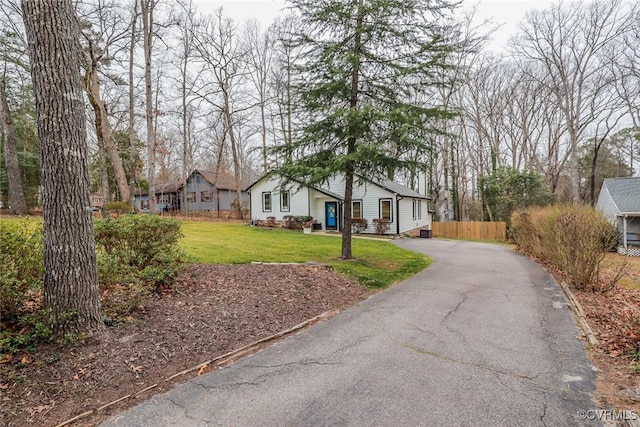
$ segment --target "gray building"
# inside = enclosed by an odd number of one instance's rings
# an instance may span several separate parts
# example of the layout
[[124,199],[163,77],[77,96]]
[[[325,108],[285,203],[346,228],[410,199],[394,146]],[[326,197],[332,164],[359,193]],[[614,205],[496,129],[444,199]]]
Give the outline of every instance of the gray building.
[[[218,173],[196,169],[188,177],[186,181],[186,195],[182,180],[156,185],[155,192],[157,212],[184,212],[185,203],[188,212],[210,212],[216,216],[222,216],[223,212],[235,211],[234,201],[238,200],[237,193],[237,186],[235,178],[225,173]],[[135,196],[135,204],[140,212],[149,212],[149,192],[138,192]],[[241,183],[241,202],[243,207],[247,207],[249,203],[249,197]]]
[[625,177],[623,178],[608,178],[604,180],[599,196],[596,207],[613,223],[617,225],[620,235],[617,248],[619,253],[631,255],[640,256],[640,177]]

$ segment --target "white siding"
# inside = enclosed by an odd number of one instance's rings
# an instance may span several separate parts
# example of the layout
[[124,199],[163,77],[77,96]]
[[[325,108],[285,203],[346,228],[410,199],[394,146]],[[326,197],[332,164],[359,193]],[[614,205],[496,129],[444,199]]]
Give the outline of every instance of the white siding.
[[[339,202],[334,198],[330,197],[325,194],[315,190],[310,190],[311,209],[310,214],[318,223],[322,224],[322,229],[326,229],[326,219],[325,202]],[[338,211],[338,218],[341,218],[342,212]],[[338,203],[338,210],[340,210],[340,203]]]
[[[291,215],[295,216],[306,215],[310,215],[309,210],[309,190],[306,188],[295,188],[294,184],[283,188],[289,191],[290,197],[290,211],[285,211],[281,210],[280,195],[281,189],[279,180],[268,177],[265,177],[251,187],[251,218],[254,220],[265,220],[269,217],[273,216],[277,220],[282,220],[284,216]],[[271,192],[272,206],[271,211],[263,211],[262,196],[264,192]]]
[[[387,234],[397,234],[397,212],[396,199],[393,193],[372,183],[365,183],[362,185],[354,184],[352,200],[362,200],[362,214],[363,218],[367,219],[369,226],[364,232],[367,233],[375,233],[375,228],[373,223],[373,219],[380,218],[380,199],[391,199],[392,211],[392,221],[390,224],[390,228]],[[340,177],[330,180],[326,188],[333,193],[344,196],[344,179]]]
[[618,208],[610,194],[605,183],[602,188],[597,201],[596,208],[602,212],[612,223],[616,223],[616,216],[619,212]]
[[[400,233],[406,232],[421,227],[431,226],[431,218],[428,210],[427,201],[425,200],[408,198],[404,198],[399,202],[400,206]],[[421,203],[420,218],[418,216],[418,211],[416,205],[416,218],[413,217],[413,202],[416,201]]]
[[[343,177],[332,178],[325,185],[317,186],[328,193],[306,188],[296,189],[294,185],[289,186],[290,196],[290,211],[286,212],[280,211],[280,181],[276,178],[265,177],[251,187],[251,216],[253,220],[264,220],[272,215],[277,220],[281,220],[284,215],[311,215],[317,222],[322,224],[322,228],[326,229],[325,202],[337,201],[330,194],[343,198],[345,190]],[[388,234],[396,234],[398,230],[398,216],[400,219],[400,233],[422,227],[431,225],[431,216],[428,211],[428,205],[427,200],[421,200],[421,218],[413,219],[413,198],[406,198],[399,200],[400,212],[395,194],[373,183],[365,183],[361,185],[354,183],[352,199],[362,201],[362,217],[367,219],[369,225],[364,233],[375,233],[373,220],[380,217],[380,199],[390,199],[392,208],[392,220]],[[262,212],[262,192],[272,192],[272,210],[268,212]],[[342,218],[344,209],[339,202],[339,210],[340,226],[344,224]]]

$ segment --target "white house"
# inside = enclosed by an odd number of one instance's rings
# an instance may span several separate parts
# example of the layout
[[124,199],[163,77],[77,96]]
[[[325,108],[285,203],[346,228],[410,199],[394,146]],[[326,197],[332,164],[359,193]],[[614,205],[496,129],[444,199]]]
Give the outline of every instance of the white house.
[[[312,187],[294,183],[283,186],[278,176],[267,174],[249,186],[251,216],[253,222],[265,221],[271,218],[281,222],[285,216],[312,216],[323,230],[342,230],[344,223],[343,210],[345,185],[343,176],[338,176],[321,185]],[[369,224],[364,233],[375,233],[373,220],[378,218],[390,220],[390,228],[386,234],[399,234],[418,229],[431,229],[432,216],[428,206],[429,197],[391,180],[378,180],[374,181],[361,178],[362,184],[354,182],[352,206],[353,218],[366,218]]]
[[618,253],[640,256],[640,177],[624,177],[622,178],[606,178],[603,183],[598,199],[596,207],[613,223],[617,225],[620,236],[618,243]]

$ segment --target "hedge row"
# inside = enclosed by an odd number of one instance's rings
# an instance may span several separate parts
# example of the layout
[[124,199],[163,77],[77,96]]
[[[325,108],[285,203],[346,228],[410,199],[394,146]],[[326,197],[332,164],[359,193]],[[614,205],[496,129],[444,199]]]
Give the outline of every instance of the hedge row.
[[617,243],[618,231],[600,212],[590,207],[570,205],[557,205],[543,208],[532,208],[522,212],[515,212],[511,219],[511,230],[513,241],[524,251],[538,258],[549,262],[566,274],[569,282],[578,289],[591,289],[598,275],[600,262],[608,251]]

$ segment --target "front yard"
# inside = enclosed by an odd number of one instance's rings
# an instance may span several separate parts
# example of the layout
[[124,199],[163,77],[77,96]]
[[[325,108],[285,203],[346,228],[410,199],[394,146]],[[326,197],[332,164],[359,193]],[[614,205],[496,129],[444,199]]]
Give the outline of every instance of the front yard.
[[[374,288],[388,286],[428,266],[429,258],[403,250],[389,242],[353,239],[353,252],[358,260],[339,261],[341,239],[333,236],[305,235],[300,231],[262,229],[241,224],[198,221],[186,221],[183,226],[181,245],[192,263],[183,269],[174,288],[140,301],[126,318],[110,319],[109,337],[101,342],[38,345],[37,351],[0,354],[0,425],[23,427],[33,425],[54,426],[80,415],[71,425],[94,425],[127,408],[233,359],[237,355],[223,356],[250,345],[242,354],[260,347],[251,344],[291,328],[319,315],[331,313],[357,303]],[[252,262],[296,263],[308,261],[329,265],[309,265],[251,264]],[[129,284],[125,283],[119,286],[125,300]],[[103,294],[114,290],[104,289]]]
[[194,221],[185,221],[182,228],[185,238],[181,241],[181,245],[189,255],[191,260],[196,263],[239,264],[255,262],[287,262],[296,263],[312,261],[330,265],[336,270],[359,281],[364,286],[373,288],[384,287],[410,276],[426,267],[430,261],[425,257],[399,248],[390,242],[356,238],[352,240],[354,256],[357,260],[345,261],[339,260],[341,240],[339,236],[320,235],[316,234],[306,235],[297,230],[272,229],[248,226],[244,224]]

